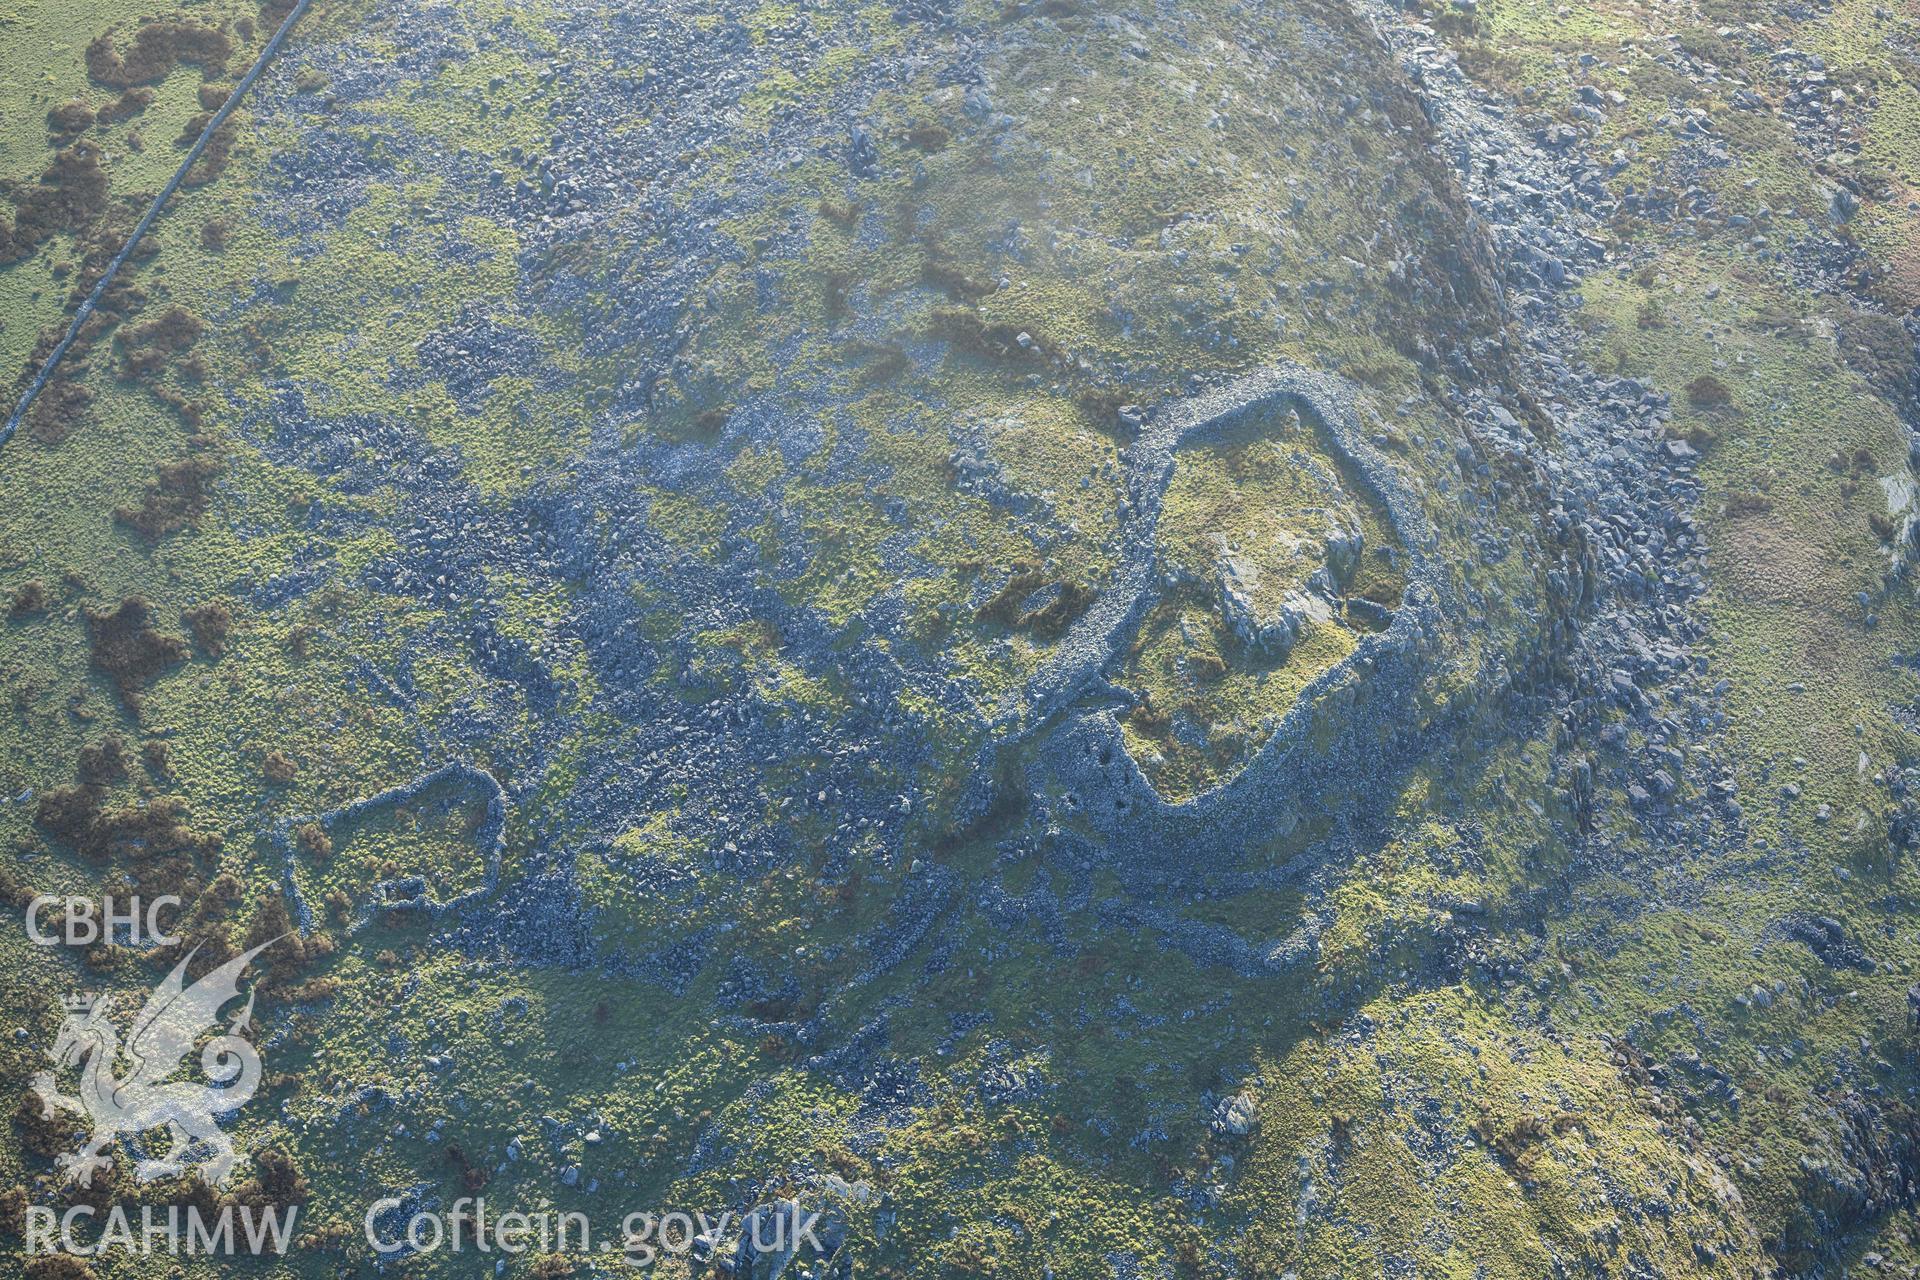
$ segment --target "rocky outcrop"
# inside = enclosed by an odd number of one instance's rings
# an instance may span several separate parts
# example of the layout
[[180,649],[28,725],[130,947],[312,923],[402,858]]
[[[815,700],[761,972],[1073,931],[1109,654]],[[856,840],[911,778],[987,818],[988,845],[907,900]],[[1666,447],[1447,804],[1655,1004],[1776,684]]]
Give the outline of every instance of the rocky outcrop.
[[1317,509],[1304,515],[1319,520],[1318,537],[1276,532],[1274,538],[1283,543],[1286,557],[1300,567],[1312,564],[1299,583],[1278,591],[1262,581],[1261,571],[1249,556],[1224,548],[1214,568],[1218,611],[1238,638],[1251,651],[1265,660],[1285,659],[1307,626],[1329,622],[1345,609],[1342,588],[1351,577],[1364,546],[1364,533],[1350,514],[1330,509]]

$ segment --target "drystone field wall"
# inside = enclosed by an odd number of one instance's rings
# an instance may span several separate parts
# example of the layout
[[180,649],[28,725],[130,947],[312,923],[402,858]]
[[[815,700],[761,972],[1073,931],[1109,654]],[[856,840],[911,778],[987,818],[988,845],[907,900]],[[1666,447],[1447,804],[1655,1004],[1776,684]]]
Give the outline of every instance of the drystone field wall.
[[[1365,800],[1425,736],[1423,686],[1442,650],[1441,637],[1450,613],[1448,589],[1431,560],[1438,539],[1414,489],[1359,428],[1354,387],[1335,375],[1280,364],[1166,407],[1153,418],[1129,452],[1127,553],[1121,576],[1076,625],[1051,663],[1033,681],[1028,702],[1037,717],[1068,713],[1041,756],[1036,783],[1058,787],[1068,814],[1096,832],[1116,855],[1131,859],[1228,860],[1291,828],[1305,810],[1339,809]],[[1314,679],[1241,770],[1211,790],[1177,802],[1159,795],[1123,742],[1118,714],[1110,704],[1072,711],[1074,700],[1103,686],[1102,674],[1125,649],[1158,593],[1154,532],[1180,448],[1291,410],[1318,425],[1334,451],[1381,503],[1407,554],[1409,587],[1387,630],[1365,636],[1353,653]]]
[[[349,1241],[290,1272],[384,1269],[357,1244],[362,1192],[444,1205],[471,1191],[617,1218],[637,1205],[754,1206],[872,1178],[889,1217],[862,1275],[1546,1275],[1920,1274],[1913,1200],[1919,609],[1912,594],[1914,397],[1913,16],[1861,3],[1634,12],[1522,0],[1112,3],[334,3],[261,9],[251,0],[196,0],[191,21],[119,6],[25,6],[0,27],[12,79],[0,121],[0,285],[26,430],[0,441],[4,876],[19,891],[179,893],[191,946],[290,938],[258,989],[273,1077],[234,1135],[310,1182],[312,1231]],[[0,938],[18,1078],[52,1033],[50,991],[105,984],[124,1009],[172,963],[161,952],[45,950]],[[0,1198],[55,1198],[55,1145],[26,1122],[0,1150]],[[418,1276],[460,1273],[446,1253],[400,1263]],[[185,30],[206,57],[148,56]]]
[[360,904],[352,929],[364,928],[377,910],[406,909],[434,918],[484,904],[496,888],[504,849],[509,799],[500,782],[485,769],[456,760],[426,772],[405,783],[349,803],[324,814],[281,820],[268,835],[284,860],[284,892],[303,933],[311,933],[315,921],[314,910],[299,887],[293,830],[309,823],[330,834],[338,828],[376,812],[404,806],[441,785],[457,786],[485,799],[484,820],[473,835],[473,853],[482,861],[484,876],[481,885],[442,901],[435,898],[425,880],[418,876],[391,877],[374,884],[372,900]]

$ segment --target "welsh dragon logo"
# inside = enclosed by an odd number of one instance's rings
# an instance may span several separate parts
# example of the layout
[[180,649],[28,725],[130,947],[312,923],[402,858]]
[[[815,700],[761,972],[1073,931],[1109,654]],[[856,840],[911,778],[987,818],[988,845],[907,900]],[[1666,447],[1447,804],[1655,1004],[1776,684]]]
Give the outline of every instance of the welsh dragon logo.
[[[118,1138],[166,1128],[169,1149],[161,1156],[137,1161],[134,1174],[141,1183],[177,1174],[189,1165],[184,1158],[197,1144],[211,1149],[196,1170],[207,1184],[218,1186],[226,1181],[236,1158],[232,1141],[216,1124],[214,1116],[236,1110],[254,1095],[262,1075],[261,1057],[242,1033],[250,1025],[253,995],[224,1033],[210,1038],[201,1050],[200,1065],[212,1086],[185,1080],[169,1081],[203,1032],[217,1025],[220,1007],[238,996],[238,979],[249,963],[278,938],[227,961],[189,986],[183,980],[197,948],[180,961],[152,993],[131,1026],[124,1046],[108,1016],[111,1001],[107,996],[77,995],[65,999],[66,1015],[50,1054],[54,1069],[37,1073],[31,1084],[49,1120],[61,1109],[88,1117],[92,1131],[79,1153],[61,1155],[57,1162],[67,1179],[88,1188],[95,1172],[112,1164],[107,1152]],[[59,1093],[55,1073],[77,1066],[80,1070],[78,1097]],[[130,1065],[124,1077],[114,1075],[121,1054]]]

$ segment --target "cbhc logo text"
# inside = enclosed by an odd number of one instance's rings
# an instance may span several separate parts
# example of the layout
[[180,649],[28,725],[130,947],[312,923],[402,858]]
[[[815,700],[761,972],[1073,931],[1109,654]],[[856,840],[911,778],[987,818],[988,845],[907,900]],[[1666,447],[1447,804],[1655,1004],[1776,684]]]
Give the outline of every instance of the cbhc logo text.
[[[180,941],[180,937],[163,932],[158,913],[165,907],[179,908],[181,898],[164,894],[145,903],[137,895],[118,905],[111,896],[102,897],[97,904],[91,897],[38,895],[29,904],[26,919],[27,934],[32,941],[41,945],[89,946],[96,942],[113,942],[119,926],[128,929],[128,945],[138,945],[144,942],[172,946]],[[41,914],[55,908],[64,908],[64,928],[51,934],[41,929]]]

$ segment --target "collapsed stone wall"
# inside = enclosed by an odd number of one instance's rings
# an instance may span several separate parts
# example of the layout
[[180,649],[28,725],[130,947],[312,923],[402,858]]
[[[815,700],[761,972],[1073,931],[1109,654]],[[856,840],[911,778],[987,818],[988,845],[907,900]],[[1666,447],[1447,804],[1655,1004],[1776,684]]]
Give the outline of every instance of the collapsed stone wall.
[[[1442,637],[1460,612],[1433,560],[1439,540],[1416,490],[1360,431],[1353,385],[1334,375],[1281,364],[1205,392],[1156,414],[1129,451],[1124,570],[1062,642],[1060,652],[1029,684],[1027,734],[1055,725],[1028,778],[1035,792],[1057,789],[1066,811],[1060,815],[1086,827],[1125,857],[1219,860],[1290,829],[1305,808],[1361,802],[1390,769],[1427,739],[1437,710],[1430,680],[1446,657]],[[1380,502],[1407,555],[1408,591],[1387,630],[1365,636],[1353,653],[1314,680],[1241,770],[1205,793],[1177,802],[1160,796],[1124,744],[1115,696],[1076,712],[1073,705],[1103,691],[1105,669],[1125,648],[1158,595],[1154,531],[1179,448],[1292,408],[1320,426],[1333,450]]]

